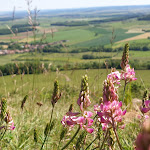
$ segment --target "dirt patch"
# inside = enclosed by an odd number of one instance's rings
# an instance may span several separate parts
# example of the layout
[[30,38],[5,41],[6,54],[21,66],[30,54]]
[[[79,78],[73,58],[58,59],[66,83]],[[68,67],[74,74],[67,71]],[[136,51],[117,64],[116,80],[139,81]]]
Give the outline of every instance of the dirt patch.
[[150,32],[149,32],[139,35],[129,38],[116,42],[117,43],[126,42],[134,40],[147,39],[149,36],[150,38]]

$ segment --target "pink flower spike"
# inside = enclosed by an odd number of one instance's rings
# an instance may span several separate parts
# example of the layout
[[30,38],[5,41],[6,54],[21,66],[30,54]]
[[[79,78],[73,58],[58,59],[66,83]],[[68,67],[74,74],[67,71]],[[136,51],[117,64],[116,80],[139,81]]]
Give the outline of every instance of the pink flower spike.
[[107,78],[111,80],[113,83],[120,84],[120,81],[121,77],[119,71],[114,71],[116,72],[111,72],[111,73],[107,75]]
[[125,68],[125,71],[122,71],[121,75],[121,79],[126,81],[126,83],[137,80],[137,78],[135,78],[135,74],[134,69],[135,68],[131,69],[129,64],[127,64]]
[[102,125],[102,129],[105,130],[109,127],[110,128],[114,126],[114,124],[117,125],[117,123],[122,122],[122,116],[124,116],[126,112],[126,110],[122,111],[121,106],[122,106],[122,102],[116,101],[115,100],[111,102],[110,101],[106,102],[103,104],[101,104],[101,105],[100,109],[101,108],[100,112],[97,112],[98,117],[99,115],[98,121],[100,121]]

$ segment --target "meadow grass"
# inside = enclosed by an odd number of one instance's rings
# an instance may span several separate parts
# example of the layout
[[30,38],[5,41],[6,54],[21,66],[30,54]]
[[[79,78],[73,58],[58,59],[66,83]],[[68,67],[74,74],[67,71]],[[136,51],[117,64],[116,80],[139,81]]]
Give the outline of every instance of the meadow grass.
[[[60,91],[62,92],[62,96],[57,103],[55,107],[54,117],[55,123],[54,129],[52,130],[51,135],[45,145],[44,149],[57,149],[59,138],[62,128],[61,121],[63,116],[68,110],[70,104],[74,104],[74,111],[80,111],[76,104],[80,90],[79,90],[81,82],[80,81],[83,75],[87,74],[89,78],[90,98],[92,103],[88,110],[92,111],[95,104],[99,102],[99,99],[102,95],[103,80],[106,78],[107,72],[105,69],[89,70],[74,70],[70,71],[50,72],[44,74],[24,75],[21,80],[21,75],[0,77],[0,85],[1,83],[0,92],[1,97],[7,97],[9,109],[12,115],[16,129],[12,132],[7,132],[3,140],[0,145],[4,150],[9,149],[15,149],[40,149],[41,145],[44,138],[44,129],[49,120],[51,109],[51,97],[53,89],[53,83],[56,77],[60,84]],[[119,136],[123,147],[127,150],[130,148],[132,150],[133,148],[134,141],[138,131],[138,123],[135,117],[135,121],[131,120],[127,124],[125,131],[119,130]],[[150,89],[149,76],[150,71],[146,70],[137,70],[136,73],[137,81],[141,84],[145,84],[143,85]],[[60,146],[61,148],[73,134],[76,130],[75,128],[72,133],[67,135],[65,139],[61,142]],[[38,135],[38,140],[37,144],[34,143],[33,136],[33,132],[36,127]],[[21,102],[26,94],[28,97],[23,110],[21,110]],[[68,149],[72,149],[72,145],[76,143],[78,136],[71,145],[70,145]],[[37,103],[38,102],[42,103],[42,106],[38,106]],[[90,148],[94,148],[97,144],[93,144]],[[92,140],[92,136],[88,135],[87,136]],[[132,137],[130,134],[131,130],[133,132]],[[90,141],[86,141],[87,146]],[[33,77],[34,79],[34,89],[33,86]],[[93,140],[95,136],[93,133]],[[122,133],[126,132],[127,134]],[[82,131],[79,132],[82,133]],[[117,144],[116,146],[117,150]]]

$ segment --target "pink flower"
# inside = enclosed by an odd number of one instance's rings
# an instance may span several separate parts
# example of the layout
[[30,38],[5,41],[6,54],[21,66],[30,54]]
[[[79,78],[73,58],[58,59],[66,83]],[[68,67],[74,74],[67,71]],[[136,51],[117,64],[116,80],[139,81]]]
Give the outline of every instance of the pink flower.
[[133,69],[131,69],[129,64],[127,64],[125,68],[125,71],[122,71],[121,75],[121,79],[126,81],[126,83],[136,80],[138,79],[136,78],[135,77],[134,67]]
[[[123,112],[121,108],[122,106],[122,102],[120,102],[115,100],[111,102],[110,101],[106,102],[103,105],[102,102],[100,106],[101,110],[100,112],[97,112],[97,115],[101,118],[97,119],[101,122],[102,126],[102,129],[105,130],[108,128],[110,128],[114,126],[117,126],[117,123],[122,122],[122,116],[124,116],[126,112],[126,110],[124,111]],[[120,126],[120,128],[123,128],[123,126]]]
[[89,98],[89,94],[85,93],[82,91],[81,93],[80,91],[79,99],[78,97],[77,103],[80,107],[80,109],[82,112],[85,107],[85,109],[90,106],[91,102]]
[[83,116],[79,117],[78,117],[77,121],[77,125],[78,123],[82,129],[83,127],[87,132],[91,133],[95,130],[93,129],[88,127],[91,127],[93,123],[93,119],[91,119],[91,118],[93,114],[92,112],[88,111],[84,111]]
[[117,87],[115,87],[113,82],[111,81],[113,80],[108,79],[104,81],[103,96],[103,101],[104,103],[108,101],[111,101],[118,100]]
[[120,79],[121,79],[119,71],[114,71],[116,72],[111,72],[111,73],[107,75],[107,78],[111,80],[113,83],[120,84]]
[[81,114],[77,112],[77,113],[68,112],[66,113],[67,115],[63,117],[62,121],[61,122],[64,126],[75,127],[73,126],[77,124],[80,125],[80,127],[85,129],[87,132],[91,133],[95,130],[91,128],[88,127],[92,126],[93,122],[93,118],[92,120],[91,118],[93,114],[92,112],[88,111],[84,111],[83,115],[78,117],[77,116],[77,115]]
[[9,121],[8,128],[6,129],[10,130],[14,130],[15,128],[13,120],[10,122]]
[[63,118],[61,122],[63,124],[61,125],[73,127],[76,123],[77,125],[76,119],[78,118],[77,115],[81,113],[76,112],[74,113],[70,111],[71,112],[67,112],[65,116]]
[[144,106],[146,107],[142,107],[140,108],[142,113],[147,113],[150,109],[150,100],[145,100],[144,102]]
[[98,111],[102,110],[100,109],[100,105],[96,104],[95,106],[94,104],[94,110],[96,113],[97,115],[97,111]]
[[78,118],[74,116],[64,116],[61,122],[63,124],[61,125],[73,127],[76,123],[77,124],[75,120],[76,119]]

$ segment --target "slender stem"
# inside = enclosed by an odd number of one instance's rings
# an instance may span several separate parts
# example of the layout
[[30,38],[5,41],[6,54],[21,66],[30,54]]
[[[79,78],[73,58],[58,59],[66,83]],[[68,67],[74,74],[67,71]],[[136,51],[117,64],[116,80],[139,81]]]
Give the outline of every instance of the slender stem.
[[127,82],[125,81],[124,89],[123,94],[123,98],[122,102],[124,102],[125,94],[125,93]]
[[[46,135],[42,145],[40,150],[42,150],[46,141],[48,136],[50,133],[50,132],[49,130],[47,135]],[[52,118],[54,109],[54,105],[52,108],[51,116],[50,119],[49,124],[51,127]]]
[[62,150],[68,147],[68,146],[74,139],[78,133],[80,129],[80,125],[77,130],[73,136],[69,142],[68,140],[68,143],[60,150]]
[[93,119],[94,120],[97,116],[97,114],[96,114]]
[[101,146],[99,150],[102,150],[104,144],[107,138],[108,133],[109,129],[107,129],[104,139]]
[[94,150],[100,147],[98,146],[92,149],[93,150]]
[[86,150],[96,141],[99,136],[96,136],[94,140],[87,146],[85,150]]
[[120,149],[121,150],[123,150],[119,140],[118,133],[117,135],[116,129],[117,128],[113,127],[113,130],[115,134],[118,144],[118,145]]
[[0,141],[1,141],[5,134],[7,130],[6,131],[6,127],[5,130],[1,138],[0,137]]

